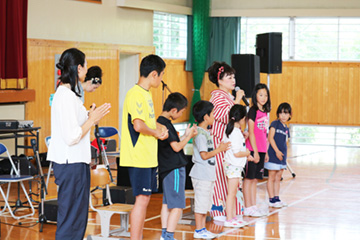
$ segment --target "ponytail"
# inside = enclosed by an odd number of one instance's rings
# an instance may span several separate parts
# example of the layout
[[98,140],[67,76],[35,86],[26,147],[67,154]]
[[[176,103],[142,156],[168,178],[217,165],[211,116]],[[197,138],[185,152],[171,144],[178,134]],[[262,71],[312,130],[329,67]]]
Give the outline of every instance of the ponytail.
[[246,115],[246,107],[238,104],[236,104],[230,109],[229,116],[229,122],[226,127],[225,132],[225,133],[228,138],[234,129],[235,123],[239,121],[245,117]]
[[225,133],[228,138],[229,136],[232,132],[234,128],[235,123],[235,119],[233,116],[229,121],[229,122],[226,127]]

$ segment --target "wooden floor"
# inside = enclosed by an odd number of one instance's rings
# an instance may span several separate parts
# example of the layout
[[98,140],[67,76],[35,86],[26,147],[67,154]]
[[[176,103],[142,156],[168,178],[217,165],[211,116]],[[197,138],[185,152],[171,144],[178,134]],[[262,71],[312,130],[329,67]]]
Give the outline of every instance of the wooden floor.
[[[292,145],[289,150],[289,162],[297,177],[293,179],[289,171],[284,172],[284,179],[281,185],[281,198],[288,203],[288,207],[281,209],[269,209],[269,216],[260,218],[243,217],[250,223],[247,227],[240,229],[225,228],[210,221],[207,226],[209,230],[219,234],[219,239],[227,240],[252,239],[324,239],[328,240],[337,239],[360,239],[360,148],[331,147],[308,145]],[[1,216],[1,239],[14,239],[49,240],[55,238],[56,225],[45,224],[43,233],[39,232],[39,224],[36,224],[37,214],[32,218],[22,219],[22,226],[7,213]],[[153,194],[148,211],[144,231],[144,239],[159,239],[161,234],[160,213],[162,194]],[[99,217],[93,212],[89,212],[89,221],[85,237],[90,234],[100,234]],[[192,239],[194,226],[188,225],[178,225],[175,235],[175,239]],[[266,180],[258,185],[257,203],[260,208],[267,209]],[[120,222],[119,217],[114,216],[111,222],[113,228],[118,227]],[[51,178],[50,195],[55,196],[56,188]],[[17,198],[14,192],[13,201]]]

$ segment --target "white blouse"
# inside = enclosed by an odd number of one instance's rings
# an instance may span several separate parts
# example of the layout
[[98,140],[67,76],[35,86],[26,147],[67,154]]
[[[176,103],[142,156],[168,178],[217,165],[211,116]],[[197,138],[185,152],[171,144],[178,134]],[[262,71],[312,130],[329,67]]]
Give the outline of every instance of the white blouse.
[[90,138],[90,131],[82,138],[82,131],[81,126],[85,123],[88,118],[88,114],[80,98],[68,88],[64,86],[59,86],[53,98],[51,110],[51,138],[47,156],[47,160],[55,162],[59,164],[72,163],[85,163],[89,164],[91,161]]

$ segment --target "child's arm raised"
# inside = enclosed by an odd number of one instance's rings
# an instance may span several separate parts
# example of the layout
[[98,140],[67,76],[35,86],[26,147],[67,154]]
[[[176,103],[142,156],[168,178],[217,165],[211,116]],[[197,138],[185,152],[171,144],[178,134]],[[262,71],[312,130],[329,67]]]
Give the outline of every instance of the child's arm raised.
[[135,131],[145,135],[149,135],[161,140],[164,140],[168,138],[168,131],[166,127],[162,125],[157,123],[156,125],[156,129],[152,129],[147,126],[143,120],[139,119],[134,119],[133,122]]
[[274,139],[275,132],[275,128],[273,127],[271,127],[269,131],[269,134],[268,139],[270,143],[270,144],[274,150],[279,160],[283,160],[283,155],[284,155],[278,148]]
[[228,143],[221,142],[219,146],[214,150],[210,152],[206,152],[204,151],[200,152],[201,158],[204,160],[206,160],[213,157],[217,154],[219,153],[227,150],[230,149],[231,143],[232,142],[226,142]]
[[189,124],[186,130],[184,135],[181,138],[180,142],[172,141],[170,144],[172,148],[175,152],[178,152],[182,150],[190,140],[192,138],[197,135],[197,127],[198,126],[194,125],[190,128],[190,124]]

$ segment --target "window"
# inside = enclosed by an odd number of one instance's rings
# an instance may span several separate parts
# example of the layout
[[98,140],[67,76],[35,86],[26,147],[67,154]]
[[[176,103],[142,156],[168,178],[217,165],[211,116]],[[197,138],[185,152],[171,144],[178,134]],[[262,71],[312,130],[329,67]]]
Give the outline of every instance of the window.
[[323,18],[290,17],[286,18],[249,18],[245,17],[241,19],[241,53],[255,53],[256,35],[261,33],[270,32],[282,32],[282,60],[309,60],[316,61],[320,60],[327,61],[335,60],[352,61],[360,61],[360,18],[333,17]]
[[187,43],[187,16],[185,15],[172,14],[159,12],[154,12],[153,25],[153,43],[156,48],[156,54],[164,58],[179,59],[186,59]]
[[324,145],[354,147],[360,147],[360,127],[340,126],[329,126],[307,125],[291,124],[290,138],[291,144],[303,144],[320,145]]

